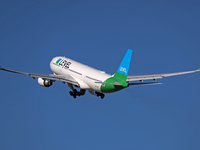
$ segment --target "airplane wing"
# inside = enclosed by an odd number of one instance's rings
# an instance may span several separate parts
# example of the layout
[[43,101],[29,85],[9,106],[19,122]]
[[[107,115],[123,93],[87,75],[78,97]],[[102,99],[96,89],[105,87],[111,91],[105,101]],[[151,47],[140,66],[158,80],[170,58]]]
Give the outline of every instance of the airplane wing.
[[0,70],[11,72],[21,74],[28,75],[32,77],[33,79],[38,78],[46,79],[51,80],[55,82],[56,81],[61,81],[65,83],[68,83],[79,86],[79,84],[72,76],[68,75],[60,75],[48,74],[50,75],[46,74],[40,74],[30,73],[17,71],[3,68],[0,67]]
[[[127,85],[152,85],[161,84],[163,83],[155,82],[154,82],[140,83],[142,82],[138,83],[130,83]],[[118,83],[114,83],[100,82],[94,82],[96,83],[105,84],[114,85],[112,86],[121,87],[119,86],[123,87],[123,85],[121,85]]]
[[129,75],[127,76],[127,80],[126,80],[127,82],[134,81],[140,81],[152,79],[154,80],[159,79],[165,77],[167,77],[172,76],[185,74],[192,73],[199,71],[200,71],[200,67],[199,69],[191,71],[180,72],[172,73],[157,74],[147,75]]

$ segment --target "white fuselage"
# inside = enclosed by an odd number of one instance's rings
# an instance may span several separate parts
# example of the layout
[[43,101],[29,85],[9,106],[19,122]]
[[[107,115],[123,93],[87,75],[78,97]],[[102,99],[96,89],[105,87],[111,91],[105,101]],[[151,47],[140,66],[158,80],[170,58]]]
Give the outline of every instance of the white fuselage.
[[75,80],[79,83],[79,87],[82,89],[89,90],[98,91],[96,92],[101,92],[101,83],[95,83],[98,82],[104,82],[104,81],[112,76],[104,72],[93,68],[78,62],[65,57],[59,56],[61,57],[54,57],[50,63],[50,67],[53,72],[57,75],[69,75]]

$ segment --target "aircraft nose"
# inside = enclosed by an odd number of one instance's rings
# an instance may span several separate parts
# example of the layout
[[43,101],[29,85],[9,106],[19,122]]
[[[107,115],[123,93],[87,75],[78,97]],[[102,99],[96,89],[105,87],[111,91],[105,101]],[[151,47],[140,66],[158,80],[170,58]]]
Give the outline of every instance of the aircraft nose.
[[58,62],[60,58],[58,57],[54,57],[51,61],[51,63],[57,63],[57,60]]
[[55,57],[51,60],[50,65],[51,70],[54,63],[55,65],[57,61],[58,61],[59,57]]

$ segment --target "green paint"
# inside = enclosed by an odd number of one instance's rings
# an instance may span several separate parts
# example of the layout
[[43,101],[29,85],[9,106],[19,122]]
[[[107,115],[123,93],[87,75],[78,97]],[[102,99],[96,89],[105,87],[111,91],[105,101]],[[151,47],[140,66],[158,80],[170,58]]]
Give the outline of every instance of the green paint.
[[122,74],[118,72],[116,72],[114,76],[114,78],[115,78],[119,81],[126,82],[127,76],[127,75]]
[[60,57],[56,62],[57,65],[62,59]]
[[200,69],[200,68],[198,69],[199,71]]
[[119,67],[117,71],[114,75],[114,76],[109,78],[105,81],[103,82],[107,83],[111,83],[109,84],[102,84],[100,90],[104,93],[110,93],[118,91],[123,89],[127,87],[128,87],[128,83],[126,82],[127,78],[127,76],[130,64],[132,54],[132,50],[128,49]]
[[112,83],[117,82],[121,85],[119,86],[115,86],[112,84],[102,84],[101,87],[101,91],[104,93],[110,93],[118,91],[123,89],[127,87],[128,87],[128,83],[123,81],[119,79],[119,80],[114,77],[111,77],[109,78],[104,82],[108,83]]

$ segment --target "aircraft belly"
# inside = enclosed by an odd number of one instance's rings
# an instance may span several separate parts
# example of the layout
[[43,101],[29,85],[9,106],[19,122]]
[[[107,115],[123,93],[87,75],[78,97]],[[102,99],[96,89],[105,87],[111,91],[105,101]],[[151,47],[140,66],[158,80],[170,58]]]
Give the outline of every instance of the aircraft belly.
[[87,82],[91,89],[97,92],[101,92],[100,88],[101,86],[101,84],[98,84],[91,80],[87,80],[89,81]]

